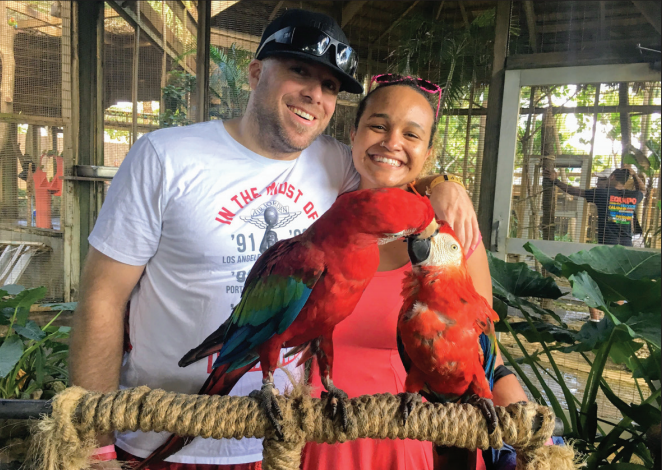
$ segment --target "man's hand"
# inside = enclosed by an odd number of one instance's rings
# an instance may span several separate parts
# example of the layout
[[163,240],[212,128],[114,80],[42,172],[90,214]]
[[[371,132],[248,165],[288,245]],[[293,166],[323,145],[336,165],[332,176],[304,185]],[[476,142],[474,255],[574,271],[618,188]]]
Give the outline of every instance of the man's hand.
[[475,211],[472,202],[464,188],[460,185],[450,181],[438,183],[432,190],[430,196],[430,201],[434,209],[438,219],[446,221],[453,229],[459,241],[464,248],[465,254],[471,249],[475,249],[478,245],[480,241],[480,232]]
[[548,179],[552,181],[555,181],[558,177],[556,170],[552,169],[543,168],[542,170],[542,174],[543,178]]

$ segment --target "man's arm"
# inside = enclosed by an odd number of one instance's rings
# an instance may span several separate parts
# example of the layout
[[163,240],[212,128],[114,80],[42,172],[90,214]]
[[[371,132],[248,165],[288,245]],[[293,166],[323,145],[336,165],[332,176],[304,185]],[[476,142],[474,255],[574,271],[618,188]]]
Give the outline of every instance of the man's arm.
[[646,187],[644,182],[638,174],[634,170],[630,168],[631,169],[628,169],[630,175],[632,176],[635,190],[640,191],[644,196],[646,193]]
[[[476,214],[472,202],[464,188],[459,184],[449,181],[445,181],[434,186],[429,197],[438,219],[446,221],[453,229],[460,243],[464,247],[465,253],[471,249],[475,249],[480,244],[481,236]],[[424,195],[432,182],[438,175],[432,175],[418,179],[415,184],[415,188],[420,194]]]
[[585,197],[585,190],[578,188],[572,186],[562,182],[563,181],[558,180],[557,172],[554,170],[543,169],[542,173],[544,178],[552,181],[554,185],[566,193],[574,196],[581,197]]
[[[124,316],[129,297],[144,271],[144,266],[132,266],[118,262],[90,247],[81,278],[82,285],[78,305],[74,313],[71,337],[69,366],[71,383],[92,391],[106,392],[118,389],[121,362],[123,353]],[[112,444],[112,437],[101,435],[98,439],[100,446]]]

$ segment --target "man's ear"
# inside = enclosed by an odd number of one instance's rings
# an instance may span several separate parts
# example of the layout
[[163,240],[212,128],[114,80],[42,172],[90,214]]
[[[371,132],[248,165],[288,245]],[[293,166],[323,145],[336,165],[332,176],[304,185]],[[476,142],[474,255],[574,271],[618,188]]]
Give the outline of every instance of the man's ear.
[[352,127],[350,130],[350,146],[353,146],[355,137],[356,135],[356,129]]
[[254,59],[249,63],[248,69],[248,73],[249,85],[252,91],[256,88],[262,73],[264,66],[264,62],[260,60]]

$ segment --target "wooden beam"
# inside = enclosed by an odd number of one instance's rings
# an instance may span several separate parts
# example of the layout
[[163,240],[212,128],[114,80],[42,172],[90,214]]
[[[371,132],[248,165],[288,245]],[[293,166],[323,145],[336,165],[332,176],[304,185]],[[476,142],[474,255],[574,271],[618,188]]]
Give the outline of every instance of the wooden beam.
[[362,8],[368,1],[349,1],[343,6],[342,13],[342,19],[341,28],[344,28],[352,19]]
[[213,17],[235,5],[239,1],[214,1],[212,4],[211,13],[211,17]]
[[[148,27],[142,19],[137,17],[136,13],[119,5],[116,0],[107,0],[107,3],[127,22],[134,27],[139,26],[148,37],[150,41],[158,47],[165,51],[172,59],[176,59],[180,54],[167,45],[167,41],[162,40],[150,27]],[[196,74],[184,61],[179,64],[190,74]],[[147,2],[142,2],[143,8],[146,6],[152,8]]]
[[601,41],[605,40],[607,39],[606,28],[606,1],[599,1],[599,37]]
[[527,25],[529,32],[529,43],[531,48],[534,53],[538,52],[536,22],[536,18],[533,1],[523,1],[526,17]]
[[61,18],[55,17],[48,14],[37,11],[30,7],[27,2],[17,1],[7,1],[9,2],[4,2],[7,9],[15,11],[32,19],[35,19],[41,21],[50,25],[59,26],[62,22]]
[[435,20],[439,20],[440,15],[444,5],[445,1],[442,0],[439,4],[439,6],[436,12],[435,19]]
[[379,43],[379,41],[389,34],[394,27],[404,18],[410,13],[413,9],[420,1],[414,1],[407,9],[404,13],[397,18],[377,39],[377,40],[373,42],[373,46]]
[[497,165],[505,76],[505,68],[512,1],[501,1],[497,3],[494,47],[492,73],[488,98],[484,151],[478,213],[478,221],[485,246],[489,249],[493,248],[493,241],[496,242],[496,230],[507,230],[507,227],[493,228],[494,201],[496,186]]
[[198,14],[199,18],[197,32],[197,50],[196,69],[197,101],[197,122],[209,121],[209,81],[210,59],[210,34],[211,12],[211,0],[198,0]]
[[268,21],[271,22],[276,16],[278,12],[281,8],[284,2],[285,1],[278,1],[272,11],[268,18]]
[[468,17],[466,10],[464,6],[464,2],[463,1],[459,1],[457,2],[458,4],[460,9],[464,24],[466,29],[470,29],[470,25]]
[[[600,25],[600,20],[599,18],[595,20],[560,21],[556,23],[548,23],[544,22],[540,28],[540,32],[543,34],[550,34],[569,31],[587,31],[592,30],[599,31]],[[630,27],[642,25],[647,23],[646,18],[636,17],[623,18],[613,17],[609,17],[609,23],[610,29],[617,27]]]
[[631,48],[620,48],[618,50],[603,48],[587,49],[589,50],[566,52],[552,52],[532,54],[511,55],[507,59],[507,69],[512,70],[557,67],[589,65],[600,65],[615,64],[636,63],[643,62],[642,58],[637,52],[633,44]]
[[[662,111],[661,105],[629,105],[627,106],[615,105],[609,106],[588,106],[566,107],[556,107],[552,108],[553,115],[562,114],[590,114],[596,112],[602,114],[620,113],[625,112],[644,115],[659,113]],[[458,108],[456,109],[443,109],[442,115],[458,116],[479,115],[488,115],[488,108]],[[520,108],[520,115],[539,114],[543,114],[549,108],[537,107],[532,109],[528,108]]]
[[662,8],[659,2],[653,1],[640,1],[632,0],[632,2],[641,13],[648,22],[654,27],[658,34],[661,34]]

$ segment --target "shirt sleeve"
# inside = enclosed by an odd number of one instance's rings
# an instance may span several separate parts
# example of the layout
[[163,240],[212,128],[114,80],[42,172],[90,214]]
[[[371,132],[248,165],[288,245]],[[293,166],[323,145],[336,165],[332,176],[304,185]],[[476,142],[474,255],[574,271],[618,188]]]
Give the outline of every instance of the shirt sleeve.
[[596,189],[588,189],[590,190],[585,190],[584,195],[585,199],[589,202],[594,202],[595,200],[596,193]]
[[133,145],[112,181],[94,228],[88,239],[90,244],[97,250],[115,260],[129,265],[144,266],[157,250],[161,235],[163,210],[165,206],[165,177],[163,163],[148,136],[144,136]]
[[354,166],[351,153],[351,149],[346,145],[338,142],[339,147],[345,167],[344,176],[339,195],[340,194],[356,190],[359,187],[360,177]]

